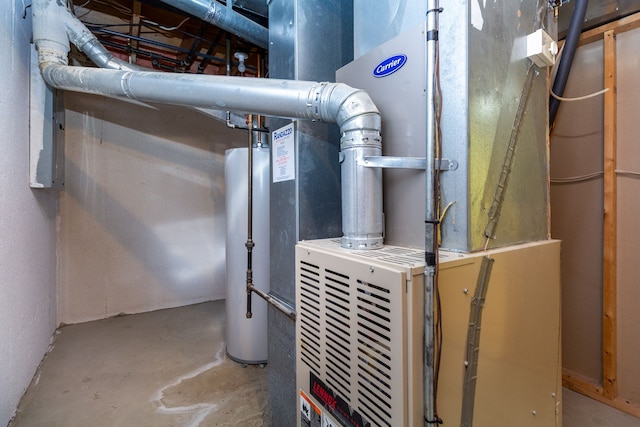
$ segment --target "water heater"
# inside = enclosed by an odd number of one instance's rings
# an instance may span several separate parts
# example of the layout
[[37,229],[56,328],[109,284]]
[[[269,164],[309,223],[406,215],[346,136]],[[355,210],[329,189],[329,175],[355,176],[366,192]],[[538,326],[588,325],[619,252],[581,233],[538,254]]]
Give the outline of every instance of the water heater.
[[[226,313],[225,338],[227,355],[233,360],[246,364],[261,364],[267,361],[268,346],[267,335],[267,303],[262,299],[254,295],[252,299],[252,318],[246,318],[246,287],[247,251],[245,244],[247,240],[248,210],[248,148],[236,148],[227,150],[225,154],[226,216]],[[270,287],[269,250],[269,217],[270,150],[266,148],[253,148],[253,216],[252,239],[255,243],[252,259],[253,281],[256,287],[267,293]]]

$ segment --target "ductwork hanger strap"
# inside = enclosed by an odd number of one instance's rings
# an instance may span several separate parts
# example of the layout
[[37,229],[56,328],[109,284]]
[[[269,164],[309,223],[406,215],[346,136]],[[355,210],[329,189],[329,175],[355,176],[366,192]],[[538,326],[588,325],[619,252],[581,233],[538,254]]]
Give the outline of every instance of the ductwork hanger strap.
[[[426,158],[410,157],[380,156],[365,156],[357,162],[359,166],[377,168],[413,169],[426,170]],[[435,165],[437,170],[442,171],[455,171],[458,167],[458,162],[454,160],[444,159],[435,159]]]
[[[428,41],[438,41],[438,30],[431,30],[427,32],[426,39]],[[435,8],[427,10],[426,15],[428,15],[431,13],[442,13],[444,8],[440,7],[439,8]]]

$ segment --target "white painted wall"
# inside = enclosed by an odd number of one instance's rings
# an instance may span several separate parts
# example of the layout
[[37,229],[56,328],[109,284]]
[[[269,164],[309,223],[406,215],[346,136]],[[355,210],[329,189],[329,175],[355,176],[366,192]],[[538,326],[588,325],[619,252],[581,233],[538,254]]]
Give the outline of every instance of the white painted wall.
[[58,291],[58,318],[63,323],[75,323],[108,317],[122,313],[135,313],[225,298],[225,245],[224,152],[227,148],[247,145],[247,132],[228,129],[225,124],[192,109],[162,105],[146,107],[105,97],[66,92],[65,97],[65,188],[60,197],[60,209]]
[[29,185],[29,69],[31,25],[30,12],[23,20],[24,2],[17,0],[3,3],[0,12],[0,242],[0,425],[6,425],[11,418],[23,393],[31,380],[37,367],[48,347],[50,338],[55,328],[56,315],[55,296],[55,227],[57,204],[57,193],[47,190],[30,190]]

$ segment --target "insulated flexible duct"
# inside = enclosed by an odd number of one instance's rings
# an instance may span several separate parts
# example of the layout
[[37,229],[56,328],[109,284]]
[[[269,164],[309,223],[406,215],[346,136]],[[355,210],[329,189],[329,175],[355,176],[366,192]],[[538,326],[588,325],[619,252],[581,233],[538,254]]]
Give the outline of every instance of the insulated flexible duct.
[[[563,49],[563,53],[559,63],[552,90],[555,95],[562,97],[564,92],[578,44],[588,4],[588,0],[576,0],[574,8]],[[549,101],[549,122],[552,127],[560,105],[560,100],[550,96]]]

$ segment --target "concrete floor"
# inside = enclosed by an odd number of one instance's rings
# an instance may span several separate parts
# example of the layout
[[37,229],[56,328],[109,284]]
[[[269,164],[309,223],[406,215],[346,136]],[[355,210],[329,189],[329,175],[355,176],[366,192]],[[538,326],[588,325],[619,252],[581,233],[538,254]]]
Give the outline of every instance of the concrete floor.
[[563,389],[563,427],[640,427],[640,419],[634,417],[575,392],[567,389]]
[[243,367],[225,357],[224,344],[225,305],[223,300],[178,308],[113,318],[63,327],[55,336],[49,352],[22,400],[11,427],[60,426],[68,427],[83,426],[267,426],[271,426],[267,392],[267,368],[261,369],[257,366]]
[[[95,321],[61,328],[54,337],[51,348],[22,400],[10,427],[141,426],[272,426],[267,393],[267,368],[261,369],[257,366],[243,367],[225,357],[223,337],[225,317],[224,301],[214,301],[185,307]],[[640,427],[640,420],[566,389],[563,393],[563,427]]]

